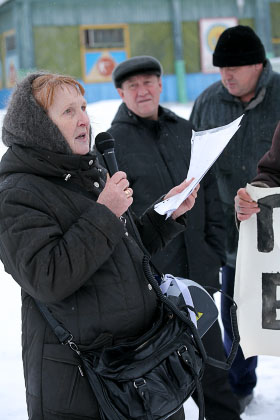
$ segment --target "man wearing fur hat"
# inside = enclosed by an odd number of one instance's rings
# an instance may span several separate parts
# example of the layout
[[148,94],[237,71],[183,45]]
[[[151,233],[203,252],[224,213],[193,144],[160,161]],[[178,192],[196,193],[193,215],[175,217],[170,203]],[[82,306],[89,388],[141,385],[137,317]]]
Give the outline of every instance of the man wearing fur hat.
[[[235,226],[234,199],[237,190],[251,180],[256,174],[257,163],[270,146],[275,128],[280,118],[280,74],[273,72],[271,65],[266,56],[264,47],[260,39],[250,27],[240,25],[227,29],[221,34],[213,54],[213,65],[219,67],[222,80],[213,84],[200,95],[195,102],[190,118],[196,130],[203,130],[227,124],[241,115],[245,114],[240,128],[217,161],[215,166],[215,170],[220,194],[225,214],[227,238],[226,248],[227,262],[223,268],[222,277],[222,288],[228,294],[233,296],[236,258],[238,239],[238,232]],[[230,379],[233,391],[239,399],[242,412],[253,397],[253,390],[256,384],[256,374],[257,358],[253,357],[245,360],[240,347],[238,353],[230,372]],[[224,341],[226,352],[229,352],[232,342],[228,300],[222,297],[222,318],[225,330]]]
[[[109,131],[115,139],[115,151],[119,167],[126,172],[131,186],[134,190],[132,209],[137,214],[141,214],[147,202],[152,202],[169,187],[186,178],[190,161],[192,126],[190,122],[179,117],[168,109],[159,105],[162,88],[162,65],[156,58],[148,56],[137,56],[118,64],[113,73],[113,81],[123,102],[120,106]],[[165,250],[153,256],[152,261],[162,273],[170,273],[176,276],[189,278],[205,286],[219,286],[219,270],[224,262],[224,241],[225,235],[221,207],[215,177],[209,172],[201,182],[196,204],[196,211],[192,211],[188,220],[188,233],[180,235]],[[238,402],[230,388],[227,371],[207,366],[202,382],[204,392],[206,420],[240,420]],[[202,339],[208,354],[221,360],[225,357],[219,326],[216,322]],[[180,418],[184,419],[183,409]]]

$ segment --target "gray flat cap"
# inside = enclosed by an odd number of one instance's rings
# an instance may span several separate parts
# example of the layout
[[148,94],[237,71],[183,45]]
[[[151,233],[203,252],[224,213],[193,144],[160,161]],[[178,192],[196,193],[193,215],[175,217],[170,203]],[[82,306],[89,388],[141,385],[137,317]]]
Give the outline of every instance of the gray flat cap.
[[155,74],[161,77],[163,70],[161,64],[157,59],[151,56],[135,56],[124,61],[117,65],[114,70],[112,74],[112,78],[116,88],[120,88],[123,82],[130,77],[137,74],[144,74],[142,73]]

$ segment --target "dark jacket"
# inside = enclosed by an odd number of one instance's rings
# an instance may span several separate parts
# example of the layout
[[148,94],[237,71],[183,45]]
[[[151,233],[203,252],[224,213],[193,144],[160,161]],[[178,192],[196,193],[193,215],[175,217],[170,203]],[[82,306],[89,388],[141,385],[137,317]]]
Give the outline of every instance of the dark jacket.
[[274,131],[280,118],[280,74],[273,72],[269,61],[267,61],[256,88],[256,96],[248,104],[244,104],[237,98],[228,93],[220,81],[213,84],[200,95],[195,102],[190,118],[196,130],[203,130],[220,126],[227,124],[245,113],[238,130],[218,159],[215,166],[215,171],[217,178],[219,190],[226,217],[227,242],[226,246],[227,256],[227,264],[234,267],[238,240],[238,233],[235,226],[234,198],[238,189],[250,182],[255,175],[258,161],[270,147]]
[[[80,375],[74,354],[67,346],[61,346],[36,307],[33,298],[46,303],[53,314],[73,335],[78,344],[101,346],[135,338],[148,329],[154,320],[157,303],[155,292],[151,290],[142,268],[143,252],[136,243],[129,221],[125,224],[103,205],[95,202],[105,182],[106,172],[98,163],[95,154],[79,156],[56,150],[56,138],[47,137],[47,147],[35,145],[37,137],[36,127],[32,130],[33,119],[26,109],[31,99],[29,90],[29,98],[22,98],[28,131],[23,126],[21,137],[12,136],[13,125],[10,120],[18,113],[8,111],[4,121],[3,138],[10,145],[0,164],[0,255],[6,269],[22,288],[22,332],[23,358],[29,420],[58,420],[99,419],[97,403],[85,378]],[[144,244],[151,253],[163,246],[179,232],[185,229],[185,220],[182,216],[179,221],[165,220],[151,209],[141,219],[135,220]],[[47,136],[55,127],[46,115],[40,115],[45,122]]]
[[[153,202],[160,195],[164,195],[168,190],[182,182],[186,178],[190,161],[191,147],[192,125],[169,110],[159,106],[159,120],[155,121],[139,118],[122,103],[108,131],[115,139],[115,151],[119,168],[127,173],[129,181],[134,193],[133,211],[139,215],[149,202]],[[222,213],[215,178],[210,172],[202,181],[194,208],[187,214],[188,224],[188,229],[162,251],[157,253],[152,259],[156,266],[163,272],[183,277],[187,277],[204,285],[218,286],[218,277],[219,269],[224,261],[224,230]]]
[[280,187],[280,122],[275,131],[273,138],[271,147],[267,153],[262,157],[258,164],[257,172],[258,172],[257,176],[251,181],[256,184],[258,183],[262,183],[270,187]]

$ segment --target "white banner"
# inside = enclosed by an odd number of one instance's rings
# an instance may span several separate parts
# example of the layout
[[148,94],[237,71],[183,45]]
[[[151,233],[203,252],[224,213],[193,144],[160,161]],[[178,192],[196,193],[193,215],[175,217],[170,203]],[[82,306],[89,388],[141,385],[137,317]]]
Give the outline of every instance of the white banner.
[[237,314],[241,340],[240,342],[245,358],[256,355],[265,355],[280,356],[280,188],[260,188],[247,185],[246,189],[252,198],[259,203],[261,210],[258,214],[241,223],[240,228],[235,281],[234,298],[238,307]]

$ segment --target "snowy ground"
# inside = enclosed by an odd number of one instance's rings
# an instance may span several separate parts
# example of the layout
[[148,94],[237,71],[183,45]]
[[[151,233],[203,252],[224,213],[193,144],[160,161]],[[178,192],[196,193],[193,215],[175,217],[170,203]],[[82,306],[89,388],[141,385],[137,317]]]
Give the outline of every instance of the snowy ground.
[[[25,404],[25,393],[22,366],[21,362],[20,301],[20,289],[10,276],[5,273],[0,262],[0,274],[2,297],[0,307],[0,414],[0,420],[27,420],[27,416]],[[242,416],[242,420],[280,420],[280,400],[279,396],[280,392],[278,387],[280,382],[280,359],[275,357],[267,356],[259,356],[258,377],[258,383],[256,388],[254,400]],[[90,104],[88,108],[95,135],[99,132],[104,131],[108,128],[113,117],[120,102],[118,101],[104,101],[102,102]],[[191,399],[185,404],[186,420],[196,420],[198,417],[198,412],[196,407]],[[179,115],[186,118],[189,116],[191,105],[165,104]],[[0,156],[4,153],[5,149],[0,143]],[[3,115],[3,112],[0,112],[0,127]]]

